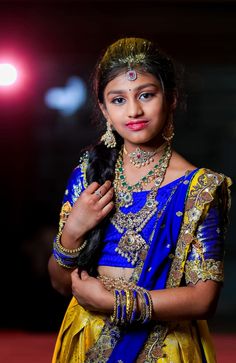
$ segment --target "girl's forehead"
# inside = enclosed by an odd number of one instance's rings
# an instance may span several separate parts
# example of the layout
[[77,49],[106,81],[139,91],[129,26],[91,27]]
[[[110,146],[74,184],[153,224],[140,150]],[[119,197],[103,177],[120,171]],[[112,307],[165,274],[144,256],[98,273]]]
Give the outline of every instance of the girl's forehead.
[[105,89],[105,93],[106,93],[113,89],[122,90],[128,90],[131,88],[135,88],[143,85],[148,84],[156,86],[160,86],[160,82],[153,74],[145,72],[140,73],[142,72],[135,71],[136,73],[136,78],[133,80],[131,80],[127,71],[124,71],[118,75],[108,83]]

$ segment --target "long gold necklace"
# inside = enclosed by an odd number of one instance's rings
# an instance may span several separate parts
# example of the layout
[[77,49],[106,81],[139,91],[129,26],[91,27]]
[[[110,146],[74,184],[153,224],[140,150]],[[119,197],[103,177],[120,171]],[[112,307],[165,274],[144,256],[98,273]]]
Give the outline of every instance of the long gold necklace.
[[132,195],[133,191],[142,191],[144,187],[154,180],[155,185],[158,186],[160,185],[164,177],[166,169],[168,165],[171,154],[171,145],[167,144],[162,155],[157,164],[154,165],[153,169],[152,169],[136,183],[132,185],[129,185],[126,180],[123,164],[123,150],[121,149],[116,163],[115,172],[115,177],[114,186],[116,197],[116,201],[119,206],[123,206],[128,207],[133,204],[133,199]]
[[[112,218],[111,217],[111,222],[116,228],[120,233],[124,233],[119,242],[116,248],[116,252],[124,257],[133,265],[138,261],[140,252],[148,248],[148,246],[146,242],[140,234],[143,228],[157,211],[158,203],[156,199],[157,193],[162,182],[164,178],[171,156],[171,149],[168,148],[168,152],[166,155],[165,159],[161,165],[158,178],[148,194],[145,205],[136,213],[128,212],[130,213],[123,213],[120,209],[120,205],[116,203],[116,210]],[[115,189],[116,199],[118,192],[115,187]]]

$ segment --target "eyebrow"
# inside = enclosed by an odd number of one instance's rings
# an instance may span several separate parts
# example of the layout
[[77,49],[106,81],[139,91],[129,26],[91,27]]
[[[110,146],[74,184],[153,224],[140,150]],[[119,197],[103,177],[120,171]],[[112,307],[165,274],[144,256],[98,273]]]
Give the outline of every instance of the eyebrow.
[[[145,83],[147,84],[143,84],[134,88],[133,91],[138,91],[145,88],[152,86],[153,87],[158,88],[158,85],[153,83]],[[107,96],[115,94],[120,94],[125,93],[128,91],[122,90],[112,90],[107,93]]]

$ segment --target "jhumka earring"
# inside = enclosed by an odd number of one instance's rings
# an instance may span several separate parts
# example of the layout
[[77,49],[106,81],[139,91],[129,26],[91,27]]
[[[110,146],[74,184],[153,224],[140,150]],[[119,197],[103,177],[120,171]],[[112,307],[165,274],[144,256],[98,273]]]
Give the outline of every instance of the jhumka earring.
[[116,146],[116,140],[114,135],[112,131],[112,127],[110,123],[108,121],[107,124],[107,129],[104,135],[102,135],[101,140],[107,147],[108,148],[115,148]]
[[163,131],[162,134],[163,139],[169,143],[171,142],[175,134],[174,131],[173,116],[171,113],[169,120],[167,122],[166,126],[165,126]]

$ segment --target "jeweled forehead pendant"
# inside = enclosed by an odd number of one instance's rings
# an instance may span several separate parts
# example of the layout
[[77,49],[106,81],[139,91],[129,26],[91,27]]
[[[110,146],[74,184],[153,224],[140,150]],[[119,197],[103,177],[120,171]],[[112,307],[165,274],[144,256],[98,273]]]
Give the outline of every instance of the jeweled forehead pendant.
[[126,74],[127,80],[132,81],[136,80],[137,78],[137,72],[133,69],[129,69]]

